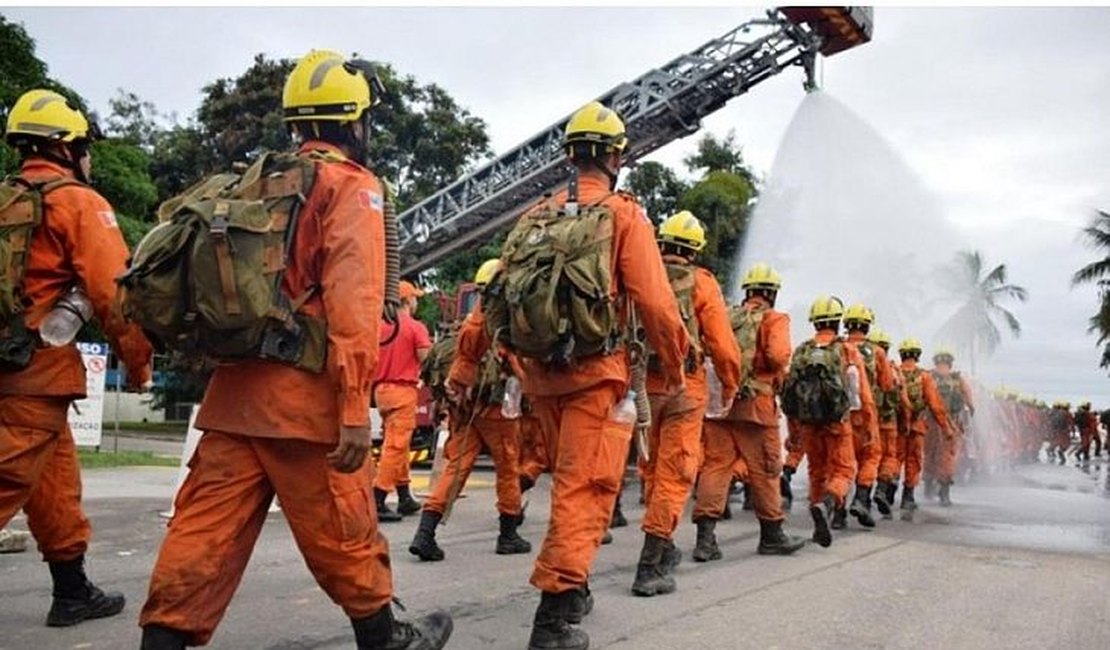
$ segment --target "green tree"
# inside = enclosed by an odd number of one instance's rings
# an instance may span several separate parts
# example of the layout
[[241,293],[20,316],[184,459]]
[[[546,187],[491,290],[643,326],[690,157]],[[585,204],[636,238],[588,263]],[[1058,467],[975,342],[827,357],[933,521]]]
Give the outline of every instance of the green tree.
[[129,246],[134,247],[150,227],[149,216],[158,199],[157,190],[149,172],[150,159],[148,154],[136,145],[120,140],[110,139],[94,143],[92,147],[93,164],[92,183],[94,188],[107,199],[114,209],[122,232]]
[[689,184],[679,178],[673,169],[654,161],[648,161],[638,165],[626,176],[625,187],[638,198],[649,216],[656,223],[677,211],[678,201],[682,194],[690,189]]
[[678,204],[679,209],[689,210],[705,224],[708,242],[700,257],[701,263],[714,272],[719,282],[725,285],[732,277],[735,264],[747,226],[755,190],[743,175],[727,171],[711,171],[680,197]]
[[1101,254],[1101,258],[1087,264],[1074,273],[1071,285],[1095,284],[1099,294],[1099,307],[1097,313],[1090,318],[1088,331],[1098,335],[1097,345],[1103,347],[1099,367],[1110,368],[1110,213],[1098,210],[1087,226],[1080,233],[1086,244]]
[[999,264],[984,274],[986,266],[980,251],[958,251],[950,264],[941,269],[939,277],[940,287],[948,300],[958,303],[957,309],[942,326],[938,334],[938,339],[951,343],[968,359],[974,376],[978,357],[992,355],[1002,341],[1002,332],[997,322],[1000,320],[1009,332],[1016,337],[1021,333],[1020,321],[1003,304],[1010,299],[1025,303],[1028,297],[1027,289],[1009,282],[1006,264]]
[[251,161],[260,151],[289,149],[291,141],[282,121],[281,99],[284,81],[296,63],[288,59],[270,60],[263,54],[257,54],[251,66],[239,77],[218,79],[202,89],[203,99],[197,113],[197,121],[202,127],[204,137],[216,154],[216,169],[210,171],[230,169],[232,163]]
[[731,131],[721,140],[711,133],[705,134],[699,142],[697,151],[684,159],[684,163],[691,172],[704,172],[723,171],[728,172],[741,176],[750,186],[754,187],[758,184],[753,172],[746,164],[743,157],[742,149],[736,142],[735,132]]

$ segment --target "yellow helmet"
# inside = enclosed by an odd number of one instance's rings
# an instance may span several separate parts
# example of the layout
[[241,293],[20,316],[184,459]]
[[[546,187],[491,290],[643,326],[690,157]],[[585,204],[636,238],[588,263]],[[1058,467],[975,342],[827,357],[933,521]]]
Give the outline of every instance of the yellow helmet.
[[597,157],[598,153],[597,146],[601,145],[604,151],[623,152],[627,145],[624,123],[615,111],[593,100],[575,112],[570,118],[565,128],[563,143],[564,148],[578,144],[591,145],[591,156]]
[[666,219],[658,228],[657,240],[662,243],[670,243],[690,249],[696,252],[702,251],[706,245],[705,229],[700,221],[688,210],[683,210]]
[[900,355],[905,356],[906,354],[917,353],[919,356],[922,351],[922,346],[919,340],[911,337],[903,340],[900,344],[898,350]]
[[828,321],[838,321],[843,317],[844,310],[842,301],[838,298],[827,295],[822,295],[813,302],[809,314],[809,321],[812,323]]
[[946,363],[950,364],[954,361],[955,357],[950,348],[941,346],[936,349],[933,356],[934,363]]
[[344,122],[356,120],[369,108],[380,101],[383,88],[370,63],[358,60],[348,61],[339,53],[328,50],[312,50],[300,59],[285,81],[282,99],[285,122],[305,120],[318,120]]
[[870,330],[866,339],[870,342],[881,346],[885,349],[889,349],[891,342],[891,337],[885,331],[877,327]]
[[874,314],[867,306],[861,303],[855,303],[845,310],[843,319],[845,323],[861,323],[869,325],[874,321]]
[[748,270],[741,283],[741,289],[745,290],[754,289],[769,289],[777,292],[780,289],[782,281],[781,277],[768,263],[758,262]]
[[80,139],[93,139],[99,136],[99,131],[81,112],[71,107],[64,96],[51,90],[35,89],[24,93],[15,103],[8,114],[5,137],[8,142],[13,144],[25,137],[41,138],[50,141],[68,143]]
[[1078,408],[1082,410],[1091,410],[1092,406],[1090,401],[1084,401],[1078,405]]
[[473,280],[476,285],[481,286],[487,285],[493,277],[502,267],[500,259],[496,258],[491,258],[482,263],[476,272]]

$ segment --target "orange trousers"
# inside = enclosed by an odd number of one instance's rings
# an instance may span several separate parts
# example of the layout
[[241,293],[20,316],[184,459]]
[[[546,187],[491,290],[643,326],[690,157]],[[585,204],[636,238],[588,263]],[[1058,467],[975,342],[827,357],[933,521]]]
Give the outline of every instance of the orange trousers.
[[520,433],[520,440],[519,471],[522,476],[526,476],[534,483],[543,472],[547,471],[548,467],[547,455],[544,446],[543,438],[538,419],[531,414],[526,414],[521,418]]
[[26,513],[28,526],[45,561],[64,561],[73,559],[85,553],[91,536],[91,527],[80,505],[82,490],[79,467],[74,440],[67,424],[68,398],[0,396],[0,529],[4,528],[21,509]]
[[942,449],[941,439],[943,435],[930,420],[928,425],[924,439],[924,451],[922,463],[922,473],[926,481],[931,481],[936,479],[939,474]]
[[444,448],[445,466],[424,505],[424,510],[441,514],[453,503],[465,485],[483,444],[487,447],[494,463],[496,477],[497,509],[500,514],[519,515],[521,511],[521,495],[518,471],[520,419],[507,420],[491,413],[500,409],[500,405],[482,408],[482,413],[469,422],[452,415],[450,434]]
[[809,496],[811,505],[821,502],[826,494],[833,496],[838,507],[843,507],[852,485],[856,472],[853,450],[853,436],[850,424],[846,422],[829,425],[799,425],[806,456],[808,460]]
[[416,427],[416,413],[419,397],[419,390],[415,385],[396,383],[381,383],[374,386],[374,401],[382,420],[383,434],[383,444],[380,456],[377,477],[373,487],[388,492],[395,491],[397,484],[410,484],[410,447],[413,433]]
[[898,475],[904,467],[904,476],[903,483],[905,487],[913,488],[918,485],[922,472],[926,436],[916,432],[912,432],[907,435],[897,435],[897,457],[899,465],[899,471],[895,473],[894,481]]
[[947,436],[938,433],[939,441],[936,478],[941,483],[951,484],[955,476],[960,458],[963,439],[962,432],[958,431],[951,436]]
[[878,472],[878,480],[892,482],[898,482],[901,469],[901,462],[898,455],[898,430],[896,421],[885,422],[880,421],[880,435],[882,451]]
[[392,582],[388,544],[379,531],[370,488],[374,472],[372,460],[354,473],[342,474],[327,464],[326,455],[335,446],[294,439],[259,438],[210,431],[204,433],[188,466],[192,469],[175,499],[175,511],[154,568],[147,598],[140,617],[140,625],[157,624],[187,632],[189,645],[207,644],[238,586],[275,494],[307,565],[321,588],[353,619],[373,615],[392,600]]
[[678,396],[650,395],[652,422],[648,435],[649,460],[640,458],[638,464],[644,492],[645,512],[641,527],[644,532],[670,540],[677,527],[697,474],[701,455],[702,425],[707,399],[706,393],[692,393],[688,392]]
[[536,397],[533,401],[534,412],[539,421],[552,472],[551,509],[547,533],[534,565],[530,583],[544,592],[559,593],[578,588],[586,584],[592,562],[607,529],[621,484],[634,424],[615,422],[609,419],[610,410],[624,397],[625,387],[622,382],[606,381],[589,388],[565,395]]
[[854,456],[857,468],[855,483],[869,488],[875,484],[883,452],[881,437],[872,441],[869,432],[864,425],[863,427],[853,427],[852,443]]
[[779,480],[782,470],[782,442],[777,426],[766,426],[753,423],[716,420],[705,420],[705,463],[698,483],[693,517],[695,521],[704,518],[719,519],[726,505],[735,462],[738,457],[746,461],[747,472],[746,483],[750,488],[756,516],[761,520],[782,521],[785,517],[782,511]]
[[805,456],[805,449],[804,444],[801,439],[801,433],[795,430],[784,442],[787,453],[783,466],[796,470]]

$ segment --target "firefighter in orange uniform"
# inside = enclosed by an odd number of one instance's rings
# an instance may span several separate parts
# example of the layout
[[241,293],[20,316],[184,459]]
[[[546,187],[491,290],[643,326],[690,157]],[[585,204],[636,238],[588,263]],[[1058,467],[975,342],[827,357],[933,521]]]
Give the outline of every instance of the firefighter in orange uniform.
[[[862,525],[869,528],[876,524],[871,516],[871,493],[877,479],[879,467],[883,454],[883,444],[877,403],[871,407],[852,412],[853,440],[857,468],[855,497],[850,507],[851,514],[857,517]],[[877,402],[894,389],[894,378],[884,350],[866,339],[874,319],[874,313],[865,305],[856,303],[846,310],[844,320],[848,343],[857,347],[867,371],[867,378]]]
[[756,552],[767,555],[790,555],[805,545],[803,540],[784,533],[780,479],[782,468],[782,442],[778,431],[779,411],[774,395],[787,370],[791,352],[788,315],[773,309],[782,278],[766,263],[757,263],[750,268],[741,283],[746,298],[730,314],[732,333],[742,354],[739,397],[732,405],[724,403],[720,419],[710,419],[705,422],[705,461],[699,481],[693,517],[697,528],[697,543],[693,556],[696,561],[716,560],[722,557],[715,538],[715,526],[725,507],[735,464],[739,459],[747,467],[745,481],[750,488],[752,507],[760,523],[760,537]]
[[[409,547],[409,552],[424,561],[441,561],[446,556],[435,540],[435,532],[444,515],[454,503],[465,484],[483,445],[488,449],[494,463],[500,532],[496,542],[495,553],[503,555],[529,553],[532,545],[518,535],[517,529],[521,522],[522,508],[520,477],[518,468],[521,418],[507,416],[501,412],[508,378],[516,375],[508,357],[492,346],[483,362],[483,385],[475,401],[465,409],[453,408],[450,414],[450,435],[444,447],[446,465],[424,505],[419,526]],[[499,267],[501,261],[494,259],[485,262],[477,271],[473,282],[481,289],[486,285]]]
[[[413,433],[417,424],[417,409],[420,395],[419,382],[421,364],[430,351],[432,344],[427,327],[412,316],[423,292],[406,280],[399,283],[399,296],[402,302],[397,325],[399,331],[382,334],[389,341],[381,345],[378,367],[373,386],[373,400],[382,418],[383,440],[377,476],[374,483],[374,495],[379,522],[393,522],[420,511],[421,505],[412,496],[410,486],[410,447]],[[394,489],[398,494],[398,509],[394,512],[386,503],[386,498]]]
[[[703,422],[708,400],[707,377],[703,353],[712,360],[720,385],[720,404],[730,407],[737,391],[740,372],[740,353],[732,333],[727,306],[718,283],[710,272],[694,264],[695,257],[706,245],[705,228],[690,211],[682,211],[666,219],[659,227],[657,240],[691,345],[686,362],[686,392],[676,396],[668,395],[664,378],[653,355],[649,356],[647,387],[652,409],[652,419],[647,438],[647,458],[640,457],[639,466],[644,485],[645,511],[642,526],[645,538],[631,591],[640,597],[674,592],[675,582],[671,571],[681,556],[675,547],[673,537],[698,469]],[[732,474],[731,463],[722,473]],[[714,434],[707,432],[707,441]]]
[[[659,290],[669,283],[649,219],[631,194],[613,192],[627,140],[618,114],[594,101],[576,112],[567,123],[563,147],[573,168],[569,187],[527,211],[510,235],[502,257],[505,267],[484,294],[482,310],[462,326],[452,378],[457,396],[475,385],[480,362],[491,343],[490,330],[508,338],[522,363],[524,388],[540,426],[553,480],[550,523],[530,581],[542,592],[528,645],[534,649],[586,649],[589,635],[570,624],[580,621],[592,603],[586,587],[590,567],[610,521],[625,465],[635,419],[628,420],[626,399],[630,379],[629,340],[625,337],[628,308],[634,307],[659,363],[667,396],[683,392],[687,339],[673,292]],[[587,284],[588,292],[547,289],[557,281]],[[532,270],[544,279],[531,284],[536,294],[515,283]],[[504,295],[506,284],[521,292],[519,309],[507,304]],[[555,313],[538,306],[560,302]],[[547,343],[558,333],[554,348]]]
[[868,334],[868,340],[882,350],[894,384],[890,390],[875,390],[882,450],[874,499],[877,508],[885,519],[891,519],[894,500],[900,475],[901,465],[898,455],[898,414],[903,403],[904,383],[900,368],[890,356],[891,338],[886,332],[874,327]]
[[1092,442],[1096,442],[1096,456],[1098,455],[1100,443],[1098,429],[1098,418],[1092,410],[1091,402],[1084,402],[1079,405],[1074,416],[1080,435],[1080,447],[1077,453],[1077,458],[1086,461],[1090,461],[1090,447]]
[[954,435],[947,411],[931,374],[918,366],[923,347],[917,339],[907,338],[900,343],[899,352],[906,399],[903,405],[901,416],[905,425],[899,429],[898,455],[904,468],[902,496],[900,507],[903,520],[912,520],[913,513],[917,507],[914,492],[921,476],[924,452],[924,441],[927,429],[926,410],[930,411],[935,421],[940,424],[940,433],[945,436]]
[[956,472],[961,453],[962,439],[965,434],[963,419],[966,411],[968,417],[973,417],[975,410],[971,388],[966,378],[952,368],[955,356],[947,349],[939,347],[933,357],[934,367],[931,373],[940,395],[945,404],[954,435],[944,436],[940,444],[937,473],[939,487],[938,494],[940,505],[946,507],[951,506],[950,491]]
[[283,97],[286,124],[302,143],[297,154],[315,159],[315,179],[302,210],[281,289],[288,296],[301,296],[312,286],[319,287],[304,304],[304,312],[327,322],[327,369],[318,374],[265,358],[219,364],[207,389],[196,424],[204,433],[190,463],[191,470],[177,497],[174,516],[157,558],[141,619],[144,650],[172,650],[208,643],[240,580],[275,494],[308,567],[322,589],[350,617],[358,648],[442,648],[452,630],[451,618],[438,611],[412,623],[395,620],[390,606],[393,590],[387,539],[380,534],[370,493],[374,470],[370,451],[369,393],[378,360],[379,327],[384,301],[385,256],[382,183],[362,165],[369,136],[369,109],[382,91],[369,63],[345,60],[339,53],[316,50],[302,57],[286,80]]
[[[50,310],[72,289],[79,288],[91,303],[93,311],[126,367],[129,388],[139,388],[151,381],[151,347],[137,327],[125,324],[118,308],[114,278],[124,270],[128,252],[110,205],[88,185],[91,166],[89,145],[100,132],[62,96],[49,90],[31,90],[18,99],[8,114],[5,138],[19,153],[22,163],[17,177],[4,183],[0,212],[0,254],[0,276],[0,530],[22,509],[27,514],[27,523],[53,579],[53,601],[45,623],[50,626],[70,626],[87,619],[116,615],[124,608],[124,596],[117,592],[105,593],[90,582],[84,573],[84,559],[92,529],[81,507],[81,479],[73,436],[66,422],[71,402],[86,395],[85,371],[80,353],[72,342],[50,348],[39,336],[39,329]],[[31,207],[35,191],[42,197],[41,212]],[[35,226],[30,218],[37,213],[43,220]]]

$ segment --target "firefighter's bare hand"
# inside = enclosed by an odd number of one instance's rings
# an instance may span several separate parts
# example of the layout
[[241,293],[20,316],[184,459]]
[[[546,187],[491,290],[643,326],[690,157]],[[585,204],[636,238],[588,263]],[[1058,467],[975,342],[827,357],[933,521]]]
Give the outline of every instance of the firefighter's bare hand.
[[330,465],[342,473],[351,473],[359,469],[365,462],[371,446],[371,434],[369,424],[360,426],[341,426],[338,447],[327,455],[327,459]]

